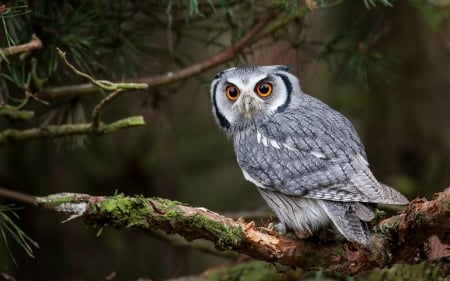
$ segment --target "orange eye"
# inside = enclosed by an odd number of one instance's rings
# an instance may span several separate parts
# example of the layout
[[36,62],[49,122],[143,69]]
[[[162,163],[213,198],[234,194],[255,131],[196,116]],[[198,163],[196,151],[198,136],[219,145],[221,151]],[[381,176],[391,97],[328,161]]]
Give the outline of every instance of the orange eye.
[[271,84],[267,82],[262,82],[258,84],[255,89],[257,94],[262,97],[267,97],[271,95],[273,88],[272,84]]
[[238,98],[240,94],[240,92],[238,88],[230,85],[226,89],[226,94],[227,98],[231,101],[236,101]]

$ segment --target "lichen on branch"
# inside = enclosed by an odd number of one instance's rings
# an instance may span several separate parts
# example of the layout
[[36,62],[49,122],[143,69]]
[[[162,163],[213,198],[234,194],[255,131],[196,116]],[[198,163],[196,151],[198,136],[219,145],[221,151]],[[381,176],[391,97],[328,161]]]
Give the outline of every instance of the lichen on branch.
[[21,130],[13,129],[7,129],[0,132],[0,147],[8,144],[21,142],[38,139],[50,138],[54,139],[68,136],[79,135],[87,135],[85,134],[98,135],[109,134],[125,128],[140,126],[145,124],[144,120],[142,116],[132,116],[127,118],[121,119],[111,123],[106,124],[100,123],[96,129],[94,127],[92,123],[67,124],[59,125],[51,125],[44,127]]

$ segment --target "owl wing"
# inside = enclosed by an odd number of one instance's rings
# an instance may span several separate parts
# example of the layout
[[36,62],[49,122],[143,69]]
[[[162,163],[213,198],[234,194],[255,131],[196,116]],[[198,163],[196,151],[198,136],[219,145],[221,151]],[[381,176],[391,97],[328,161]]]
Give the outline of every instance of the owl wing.
[[[316,99],[306,95],[305,101],[294,110],[290,110],[276,115],[256,128],[256,136],[240,136],[235,142],[235,146],[238,156],[238,161],[247,179],[260,187],[290,195],[344,202],[365,202],[395,204],[404,204],[408,202],[406,198],[396,191],[378,182],[370,171],[363,146],[352,124],[342,115]],[[247,140],[245,146],[240,144],[242,138]]]

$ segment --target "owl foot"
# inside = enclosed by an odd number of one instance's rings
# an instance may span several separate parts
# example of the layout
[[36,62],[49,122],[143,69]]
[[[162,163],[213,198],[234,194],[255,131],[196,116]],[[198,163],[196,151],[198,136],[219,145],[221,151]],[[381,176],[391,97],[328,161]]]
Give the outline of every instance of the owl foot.
[[308,231],[293,230],[287,227],[286,224],[280,222],[272,226],[276,231],[279,235],[286,236],[288,233],[288,231],[292,231],[295,236],[300,239],[305,239],[312,236],[312,233]]
[[304,239],[308,238],[312,236],[312,233],[311,233],[307,231],[293,230],[294,233],[296,237],[300,239]]
[[277,233],[281,235],[286,235],[287,231],[287,227],[284,223],[280,222],[281,223],[278,223],[274,225],[273,224],[273,228],[277,231],[275,232],[279,232]]

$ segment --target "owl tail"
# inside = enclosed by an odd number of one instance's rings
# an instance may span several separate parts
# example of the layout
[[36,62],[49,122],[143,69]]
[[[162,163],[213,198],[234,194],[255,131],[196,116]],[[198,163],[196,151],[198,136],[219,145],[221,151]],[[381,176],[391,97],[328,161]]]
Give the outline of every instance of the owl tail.
[[[368,207],[359,203],[352,203],[340,202],[325,200],[319,200],[326,213],[327,213],[330,219],[338,230],[347,240],[359,243],[365,245],[369,244],[370,240],[370,233],[367,221],[372,216]],[[361,207],[357,204],[363,205]]]
[[380,203],[396,205],[405,205],[409,203],[408,199],[399,192],[391,187],[386,185],[382,183],[380,183],[380,187],[382,191],[382,195],[384,198],[383,202],[378,202]]

